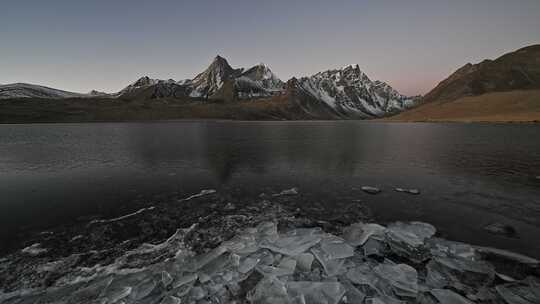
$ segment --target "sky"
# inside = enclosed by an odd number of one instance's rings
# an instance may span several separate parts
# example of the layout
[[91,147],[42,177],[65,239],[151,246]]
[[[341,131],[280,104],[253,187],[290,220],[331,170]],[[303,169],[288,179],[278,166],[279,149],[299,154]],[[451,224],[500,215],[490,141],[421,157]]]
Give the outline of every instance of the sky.
[[19,82],[33,83],[76,92],[87,92],[94,89],[114,93],[142,76],[177,80],[191,78],[206,68],[216,55],[224,56],[233,67],[249,67],[261,62],[267,64],[282,80],[314,74],[318,72],[357,63],[370,78],[385,81],[402,93],[408,95],[424,94],[455,70],[468,62],[475,63],[487,58],[493,59],[505,53],[528,45],[540,43],[540,0],[394,0],[336,0],[332,1],[306,0],[274,0],[268,1],[244,0],[198,1],[164,0],[146,1],[130,0],[31,0],[0,0],[0,84]]

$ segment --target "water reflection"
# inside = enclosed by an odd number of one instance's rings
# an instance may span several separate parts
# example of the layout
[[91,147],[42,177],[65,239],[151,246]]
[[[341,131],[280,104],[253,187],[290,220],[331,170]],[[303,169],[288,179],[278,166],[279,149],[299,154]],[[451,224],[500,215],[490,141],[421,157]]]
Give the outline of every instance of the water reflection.
[[[84,214],[114,210],[117,204],[127,204],[137,197],[168,192],[190,192],[211,186],[232,185],[241,188],[255,188],[266,183],[273,187],[300,186],[307,192],[317,193],[328,198],[350,195],[351,190],[363,184],[372,184],[391,189],[396,186],[417,187],[423,189],[421,211],[404,209],[402,197],[387,194],[368,200],[381,216],[403,217],[436,212],[453,204],[499,214],[532,225],[540,226],[540,188],[535,176],[540,175],[540,140],[534,140],[540,133],[540,127],[535,125],[429,124],[396,124],[353,122],[222,122],[197,121],[191,122],[63,124],[31,125],[0,125],[0,220],[3,230],[38,224],[50,225],[58,221]],[[463,218],[473,213],[470,209],[451,209]],[[430,218],[444,223],[445,218]]]

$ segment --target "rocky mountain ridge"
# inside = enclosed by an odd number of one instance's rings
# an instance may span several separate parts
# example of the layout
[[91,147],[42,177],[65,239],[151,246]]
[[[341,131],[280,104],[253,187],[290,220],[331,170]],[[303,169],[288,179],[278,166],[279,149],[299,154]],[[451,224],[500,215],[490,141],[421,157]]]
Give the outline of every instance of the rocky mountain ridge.
[[[108,97],[126,100],[135,100],[144,101],[170,98],[181,99],[187,102],[235,102],[245,100],[273,102],[287,100],[291,105],[296,106],[309,117],[338,119],[343,118],[368,118],[385,116],[411,107],[417,99],[404,96],[383,81],[373,81],[355,65],[350,65],[340,69],[333,69],[317,73],[311,76],[291,79],[287,82],[282,81],[267,65],[260,63],[248,69],[231,67],[226,59],[217,55],[208,67],[192,79],[177,81],[172,79],[164,80],[143,76],[116,93],[108,94],[95,91],[88,94],[75,93],[29,85],[16,85],[0,86],[0,98],[50,98],[54,99],[71,98]],[[10,91],[1,88],[10,86]]]

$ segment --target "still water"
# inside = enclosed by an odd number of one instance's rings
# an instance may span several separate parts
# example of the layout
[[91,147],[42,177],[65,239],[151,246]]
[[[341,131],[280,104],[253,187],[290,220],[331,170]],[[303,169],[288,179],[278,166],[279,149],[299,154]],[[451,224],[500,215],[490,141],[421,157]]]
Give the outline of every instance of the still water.
[[[365,204],[371,209],[376,220],[383,222],[398,220],[421,220],[434,224],[445,238],[508,249],[540,258],[540,178],[540,125],[375,123],[346,121],[312,122],[258,122],[182,121],[177,122],[6,125],[0,125],[0,247],[17,246],[17,236],[30,229],[38,231],[79,220],[91,215],[113,216],[136,210],[143,205],[150,205],[170,194],[187,195],[206,189],[245,191],[245,196],[297,187],[306,198],[305,205],[312,200],[322,201],[327,208],[335,208],[336,204]],[[511,225],[518,231],[518,238],[490,234],[482,227],[495,222]],[[423,194],[414,196],[393,191],[394,187],[419,188]],[[384,190],[378,195],[369,195],[359,190],[362,185],[378,186]]]

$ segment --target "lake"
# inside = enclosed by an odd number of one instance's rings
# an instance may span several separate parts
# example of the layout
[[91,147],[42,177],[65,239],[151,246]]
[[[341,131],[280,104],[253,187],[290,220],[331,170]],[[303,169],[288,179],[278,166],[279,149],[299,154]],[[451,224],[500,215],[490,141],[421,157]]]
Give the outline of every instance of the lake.
[[[275,122],[190,121],[166,122],[0,125],[0,239],[3,249],[20,247],[20,236],[29,231],[40,231],[77,221],[94,215],[109,216],[120,215],[174,195],[181,196],[197,193],[202,189],[215,189],[219,191],[242,191],[248,196],[296,187],[305,197],[304,205],[316,200],[330,209],[347,204],[365,204],[371,209],[375,219],[384,223],[397,220],[418,220],[433,223],[444,237],[474,244],[504,248],[540,258],[540,178],[540,125],[516,124],[471,124],[391,123],[344,121]],[[493,223],[503,223],[516,228],[517,237],[490,234],[483,227]],[[384,191],[376,196],[365,193],[359,188],[365,185],[380,187]],[[395,192],[394,187],[421,189],[420,196]]]

